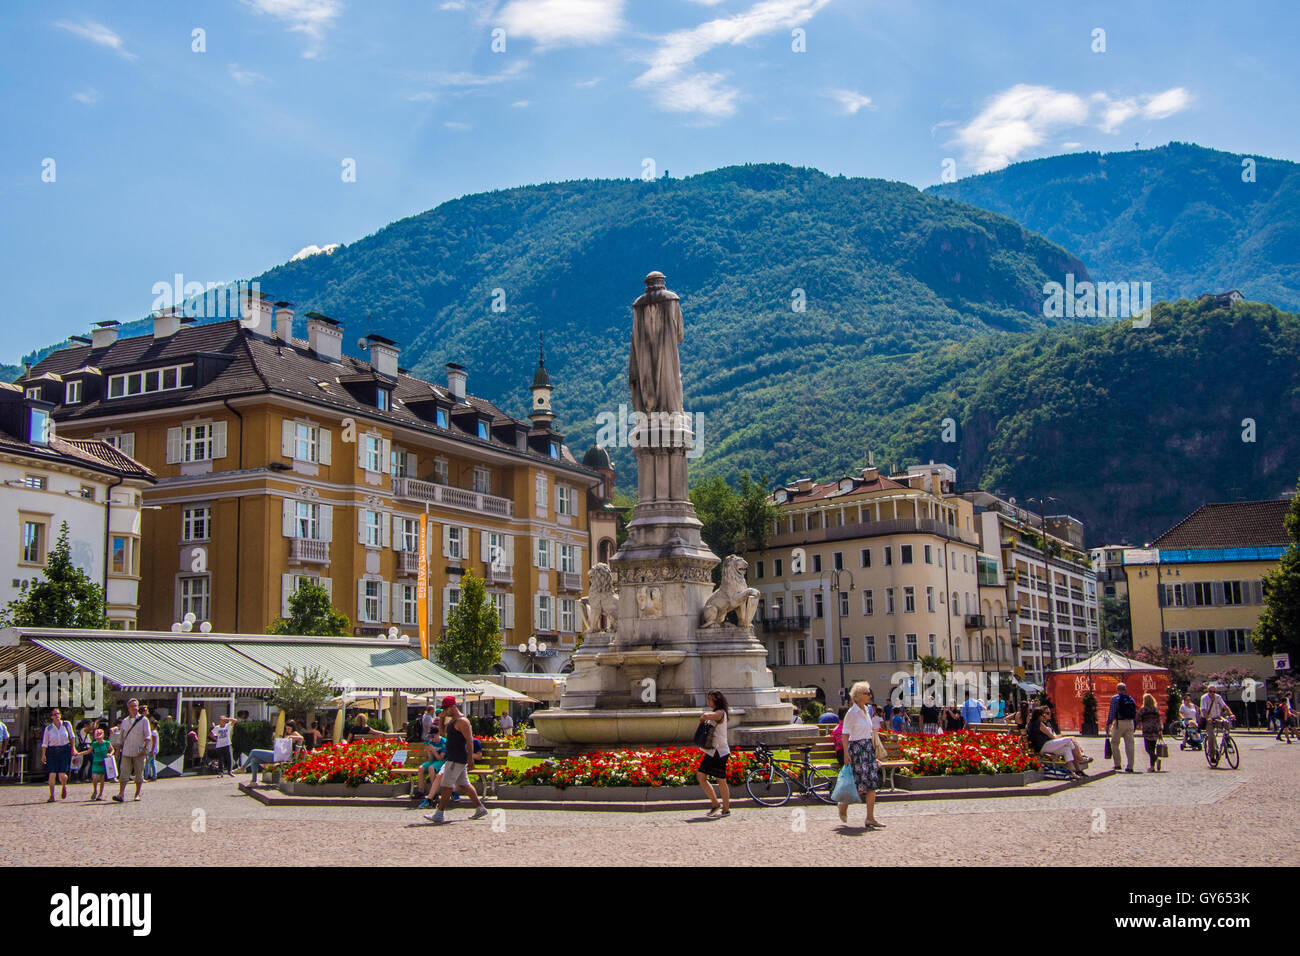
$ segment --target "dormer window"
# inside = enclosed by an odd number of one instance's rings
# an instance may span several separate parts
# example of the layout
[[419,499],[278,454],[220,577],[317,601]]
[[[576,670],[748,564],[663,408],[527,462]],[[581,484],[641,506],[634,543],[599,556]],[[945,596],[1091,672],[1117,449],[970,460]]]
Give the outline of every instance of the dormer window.
[[29,435],[28,440],[31,444],[40,445],[48,445],[49,441],[52,423],[48,411],[41,409],[31,408],[29,418]]
[[481,439],[488,440],[489,438],[488,424],[482,420],[477,421],[477,436]]
[[25,397],[29,400],[41,400],[41,388],[38,386],[32,386],[25,389]]
[[549,444],[549,451],[550,457],[557,459],[560,457],[559,446],[558,442],[552,441]]
[[79,404],[82,400],[82,381],[78,380],[66,382],[65,399],[65,404]]
[[191,369],[192,365],[180,365],[163,368],[115,375],[109,377],[108,388],[108,398],[126,397],[187,387],[183,381],[184,370]]
[[442,408],[437,408],[435,415],[435,422],[438,427],[444,428],[448,428],[448,414],[446,409]]
[[390,407],[390,395],[388,390],[383,388],[376,389],[376,405],[379,411],[389,411]]

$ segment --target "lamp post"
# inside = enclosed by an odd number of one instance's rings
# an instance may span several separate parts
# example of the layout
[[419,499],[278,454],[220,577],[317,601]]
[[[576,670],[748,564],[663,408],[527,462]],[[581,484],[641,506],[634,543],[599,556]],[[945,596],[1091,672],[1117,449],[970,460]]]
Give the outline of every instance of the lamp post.
[[518,650],[521,655],[526,655],[530,661],[530,672],[537,673],[536,662],[537,657],[543,654],[547,651],[547,645],[543,642],[538,642],[536,636],[532,634],[526,643],[519,643]]
[[836,640],[835,651],[839,663],[840,697],[841,704],[846,703],[846,683],[844,654],[840,642],[842,635],[842,624],[840,624],[839,593],[842,589],[840,581],[842,575],[847,575],[849,579],[849,592],[855,589],[855,583],[852,574],[846,569],[833,569],[829,572],[830,590],[833,598],[832,602],[836,624]]
[[1026,499],[1031,502],[1035,501],[1039,502],[1040,526],[1040,538],[1048,586],[1049,640],[1051,663],[1051,670],[1057,670],[1057,645],[1054,610],[1055,600],[1053,571],[1050,562],[1050,556],[1045,519],[1045,509],[1046,501],[1060,502],[1058,498],[1047,495],[1045,499],[1033,497]]

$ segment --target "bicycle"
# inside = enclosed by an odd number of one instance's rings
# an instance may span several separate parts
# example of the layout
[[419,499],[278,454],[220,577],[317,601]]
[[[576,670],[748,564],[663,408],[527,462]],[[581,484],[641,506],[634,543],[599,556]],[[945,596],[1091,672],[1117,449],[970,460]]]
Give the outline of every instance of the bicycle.
[[831,768],[812,764],[809,750],[803,750],[802,761],[776,759],[769,748],[759,744],[754,751],[756,764],[747,774],[745,784],[749,795],[759,804],[772,807],[782,806],[790,800],[794,788],[827,804],[834,803],[831,794],[839,773]]
[[[1204,750],[1208,765],[1216,769],[1221,759],[1226,759],[1230,768],[1236,770],[1239,765],[1239,751],[1230,734],[1230,721],[1217,718],[1210,722],[1210,726],[1206,733]],[[1222,733],[1216,741],[1215,732],[1222,727]]]

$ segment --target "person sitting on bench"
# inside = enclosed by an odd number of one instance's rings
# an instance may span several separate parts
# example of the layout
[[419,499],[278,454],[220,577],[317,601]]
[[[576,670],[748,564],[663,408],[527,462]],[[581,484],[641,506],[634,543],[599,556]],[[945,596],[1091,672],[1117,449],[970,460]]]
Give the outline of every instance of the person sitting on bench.
[[1082,749],[1075,740],[1057,735],[1050,727],[1051,707],[1038,707],[1031,713],[1027,729],[1027,734],[1030,745],[1035,752],[1045,756],[1059,756],[1065,758],[1067,768],[1073,775],[1081,777],[1087,775],[1083,769],[1091,759],[1084,755]]

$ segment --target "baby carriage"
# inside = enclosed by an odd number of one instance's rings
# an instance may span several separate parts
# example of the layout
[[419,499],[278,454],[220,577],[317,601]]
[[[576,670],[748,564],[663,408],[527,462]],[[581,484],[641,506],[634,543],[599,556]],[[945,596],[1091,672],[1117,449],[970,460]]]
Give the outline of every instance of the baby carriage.
[[1191,750],[1200,751],[1203,747],[1203,734],[1196,721],[1192,720],[1184,720],[1182,724],[1183,732],[1179,750]]

